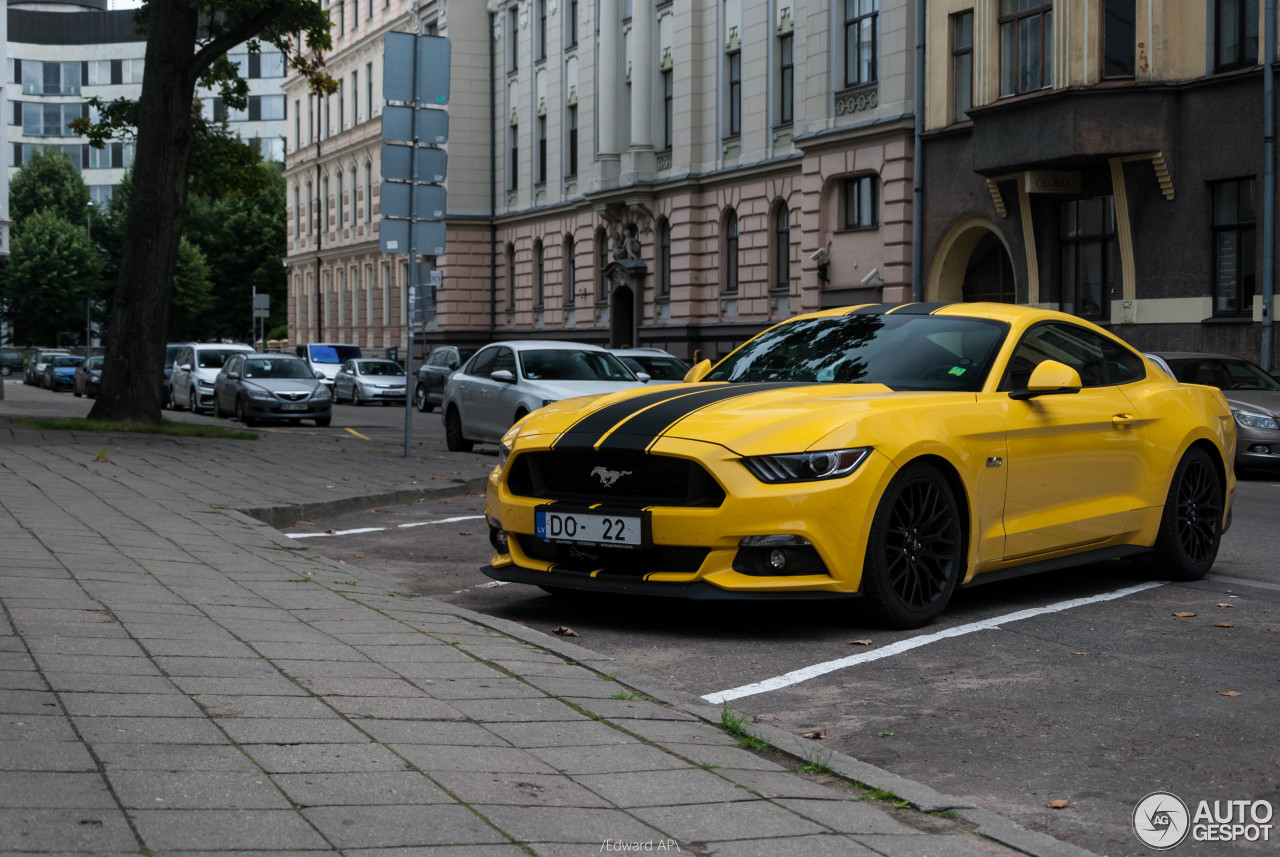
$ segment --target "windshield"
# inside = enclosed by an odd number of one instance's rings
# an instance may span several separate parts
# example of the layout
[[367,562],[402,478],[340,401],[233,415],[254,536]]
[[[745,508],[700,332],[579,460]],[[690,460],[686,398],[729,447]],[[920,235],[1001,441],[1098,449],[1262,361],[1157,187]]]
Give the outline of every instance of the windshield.
[[92,370],[101,370],[104,360],[104,358],[100,356],[91,358],[88,362],[88,368]]
[[311,362],[319,364],[341,364],[350,359],[355,359],[361,357],[361,351],[358,346],[342,345],[308,345]]
[[775,381],[845,383],[879,383],[896,390],[938,390],[975,392],[981,389],[1009,327],[1003,323],[973,318],[892,314],[876,315],[825,316],[785,323],[756,337],[720,362],[703,380],[710,382],[758,382]]
[[1280,384],[1260,367],[1248,361],[1232,359],[1195,358],[1168,361],[1177,379],[1182,382],[1214,386],[1224,390],[1257,390],[1280,391]]
[[207,350],[201,349],[196,352],[197,365],[199,368],[212,369],[219,369],[225,364],[226,360],[235,354],[243,353],[244,349],[232,350]]
[[302,361],[296,359],[280,358],[246,360],[244,366],[244,379],[300,379],[315,380],[312,373]]
[[167,345],[165,353],[165,369],[172,369],[177,355],[181,349],[182,345]]
[[522,373],[530,380],[557,381],[608,381],[627,382],[636,380],[632,372],[612,354],[602,351],[557,349],[519,351]]
[[688,371],[688,367],[677,358],[665,356],[643,356],[627,355],[618,358],[626,365],[635,372],[643,372],[656,380],[682,380]]
[[405,372],[399,364],[389,361],[361,361],[357,363],[360,374],[368,376],[404,376]]
[[52,361],[54,367],[63,367],[76,366],[85,359],[77,356],[55,356]]

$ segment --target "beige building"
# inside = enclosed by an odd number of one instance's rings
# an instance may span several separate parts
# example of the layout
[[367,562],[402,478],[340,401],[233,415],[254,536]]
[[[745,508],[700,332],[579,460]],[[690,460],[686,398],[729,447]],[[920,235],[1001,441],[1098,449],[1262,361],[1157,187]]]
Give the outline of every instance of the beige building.
[[432,343],[537,337],[665,347],[678,354],[716,356],[776,320],[821,307],[868,301],[900,302],[912,294],[913,3],[905,0],[520,0],[513,2],[466,0],[330,2],[336,25],[328,69],[343,85],[341,93],[317,100],[298,79],[289,80],[290,336],[293,341],[350,341],[368,347],[404,346],[408,258],[378,253],[382,41],[389,29],[447,35],[452,44],[447,253],[433,260],[444,278],[425,340]]

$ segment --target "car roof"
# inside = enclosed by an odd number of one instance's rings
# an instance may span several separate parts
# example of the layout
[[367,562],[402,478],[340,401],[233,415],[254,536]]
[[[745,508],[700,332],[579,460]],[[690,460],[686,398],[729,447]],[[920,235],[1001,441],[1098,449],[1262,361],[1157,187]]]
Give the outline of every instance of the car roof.
[[681,359],[675,355],[660,348],[652,347],[637,347],[633,348],[612,348],[608,349],[610,352],[620,356],[631,356],[670,357],[677,360]]
[[567,350],[606,351],[603,347],[587,343],[553,340],[506,340],[490,344],[509,347],[516,351],[531,350]]

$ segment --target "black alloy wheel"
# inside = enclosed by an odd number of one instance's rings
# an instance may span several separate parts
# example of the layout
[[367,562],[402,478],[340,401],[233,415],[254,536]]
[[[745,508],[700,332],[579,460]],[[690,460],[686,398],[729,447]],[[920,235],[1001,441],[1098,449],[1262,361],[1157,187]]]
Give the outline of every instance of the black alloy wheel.
[[863,571],[862,590],[875,617],[887,626],[906,629],[923,626],[934,620],[946,606],[965,570],[966,549],[961,511],[951,487],[937,467],[927,463],[917,463],[903,468],[886,489],[872,522]]
[[464,437],[460,416],[456,408],[450,408],[447,413],[445,421],[445,431],[447,448],[451,451],[458,452],[470,452],[473,447],[473,443]]
[[1186,453],[1174,473],[1153,552],[1147,559],[1148,571],[1158,578],[1185,581],[1201,579],[1212,568],[1219,549],[1224,508],[1223,486],[1212,460],[1202,448],[1196,447]]

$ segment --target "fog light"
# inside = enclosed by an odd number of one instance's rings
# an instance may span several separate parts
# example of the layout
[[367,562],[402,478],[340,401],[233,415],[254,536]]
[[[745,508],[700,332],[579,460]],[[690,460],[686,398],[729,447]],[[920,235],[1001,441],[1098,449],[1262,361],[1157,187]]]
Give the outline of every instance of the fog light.
[[501,554],[509,553],[509,544],[508,537],[503,529],[490,525],[489,530],[489,540],[494,550]]
[[1249,452],[1255,454],[1270,454],[1271,451],[1268,445],[1262,444],[1254,444],[1249,447]]
[[780,572],[784,570],[787,564],[787,556],[784,550],[775,547],[769,554],[769,564],[774,570]]

